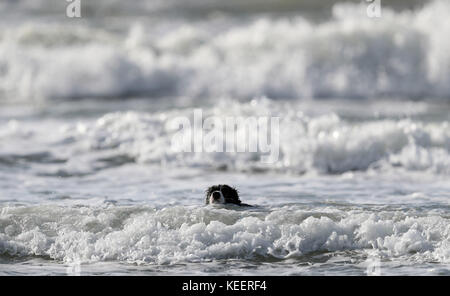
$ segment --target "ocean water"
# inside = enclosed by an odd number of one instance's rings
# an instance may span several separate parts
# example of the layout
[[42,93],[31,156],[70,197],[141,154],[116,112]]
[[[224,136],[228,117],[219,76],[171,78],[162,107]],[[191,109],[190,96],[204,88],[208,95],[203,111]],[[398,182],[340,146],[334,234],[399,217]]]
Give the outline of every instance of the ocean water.
[[[368,17],[365,1],[274,1],[268,0],[224,1],[81,1],[81,18],[66,17],[66,1],[46,0],[25,0],[0,2],[0,275],[427,275],[450,275],[450,40],[449,1],[383,1],[381,18]],[[266,152],[184,152],[173,149],[173,139],[180,132],[173,127],[173,119],[185,118],[193,122],[199,109],[204,118],[279,118],[279,134],[269,133],[277,148],[277,155],[269,164],[262,161]],[[255,206],[250,208],[204,204],[204,189],[213,184],[230,184],[238,187],[242,201]],[[245,137],[225,138],[225,145],[238,145]],[[182,135],[201,131],[194,125]],[[215,125],[207,130],[220,133],[224,130]]]

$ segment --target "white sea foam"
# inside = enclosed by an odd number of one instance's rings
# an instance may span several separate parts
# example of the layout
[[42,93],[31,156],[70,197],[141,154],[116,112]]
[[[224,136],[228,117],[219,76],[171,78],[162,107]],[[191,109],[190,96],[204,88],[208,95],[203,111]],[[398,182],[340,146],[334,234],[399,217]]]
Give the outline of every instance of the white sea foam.
[[235,209],[206,207],[185,207],[179,206],[156,209],[145,206],[67,207],[42,205],[38,206],[2,206],[0,217],[0,253],[12,256],[47,256],[56,260],[90,262],[110,260],[155,264],[170,264],[178,262],[194,262],[228,258],[254,259],[275,257],[280,259],[300,258],[313,252],[329,252],[347,250],[366,252],[376,252],[380,257],[401,258],[415,262],[433,262],[449,263],[449,253],[450,225],[447,218],[436,216],[415,216],[403,211],[384,211],[374,212],[358,210],[322,209],[305,209],[299,206],[287,206],[245,211]]
[[163,96],[178,95],[191,97],[224,95],[247,98],[264,95],[273,98],[324,97],[368,97],[391,96],[424,97],[450,97],[450,44],[446,36],[450,35],[450,27],[446,13],[449,9],[449,1],[436,0],[415,11],[393,12],[384,6],[382,19],[372,19],[361,13],[360,6],[339,4],[334,7],[332,19],[319,23],[313,23],[301,17],[277,18],[256,17],[238,25],[231,19],[215,19],[185,24],[173,23],[136,23],[129,27],[128,33],[120,33],[86,24],[30,23],[0,28],[0,90],[8,99],[102,97],[117,97],[133,95]]
[[[176,109],[153,113],[135,112],[134,111],[109,113],[95,120],[81,120],[63,124],[53,120],[37,124],[17,121],[10,121],[0,132],[0,138],[4,144],[2,160],[6,161],[23,160],[52,163],[52,166],[42,167],[43,172],[51,173],[55,170],[78,174],[90,173],[99,169],[131,162],[160,166],[170,168],[208,168],[235,171],[252,171],[252,170],[295,173],[316,172],[328,174],[340,174],[351,171],[368,171],[372,170],[380,172],[417,171],[440,175],[448,175],[450,171],[450,130],[448,121],[434,122],[425,122],[414,119],[380,119],[355,123],[346,121],[334,113],[308,114],[290,103],[285,104],[265,99],[259,99],[246,103],[224,100],[215,106],[202,109],[204,117],[213,116],[224,120],[228,116],[240,117],[263,116],[280,117],[279,155],[274,163],[268,164],[262,162],[260,158],[268,153],[260,152],[205,152],[201,153],[181,152],[172,148],[174,135],[181,133],[192,133],[191,129],[182,131],[173,128],[172,120],[181,116],[193,120],[194,108]],[[238,141],[245,141],[240,138],[224,138],[224,145],[236,146]],[[199,129],[192,124],[192,129]],[[66,161],[58,163],[58,159]],[[60,126],[56,130],[53,126]]]
[[171,149],[171,141],[175,131],[170,128],[170,120],[177,116],[192,117],[192,109],[152,115],[132,112],[108,114],[91,124],[80,124],[76,126],[78,133],[69,128],[68,133],[73,136],[91,152],[100,151],[113,151],[120,154],[127,154],[140,162],[167,165],[195,167],[201,166],[210,167],[226,167],[232,170],[248,170],[253,168],[266,170],[304,172],[312,170],[327,173],[341,173],[354,170],[365,170],[371,167],[400,167],[407,170],[427,171],[439,174],[449,174],[450,129],[447,122],[435,123],[423,123],[408,119],[400,120],[380,120],[356,124],[344,122],[334,113],[317,116],[309,116],[290,108],[290,105],[284,106],[262,99],[243,104],[226,101],[218,106],[204,110],[205,116],[213,115],[222,118],[229,116],[268,116],[280,118],[280,153],[278,161],[274,164],[266,165],[260,161],[261,152],[251,153],[189,153],[177,152]]

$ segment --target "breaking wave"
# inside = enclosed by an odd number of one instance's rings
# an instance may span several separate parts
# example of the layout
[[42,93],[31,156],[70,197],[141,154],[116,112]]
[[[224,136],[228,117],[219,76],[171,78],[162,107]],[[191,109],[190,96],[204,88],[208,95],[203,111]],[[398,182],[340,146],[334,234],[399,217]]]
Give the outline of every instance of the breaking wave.
[[158,23],[136,22],[123,33],[84,23],[80,24],[40,23],[26,22],[14,27],[0,26],[0,92],[5,99],[16,100],[59,98],[148,96],[175,96],[198,97],[228,96],[238,98],[252,98],[258,96],[273,98],[328,97],[365,98],[369,97],[450,98],[450,41],[442,36],[450,36],[450,26],[446,13],[450,8],[450,2],[436,0],[415,11],[395,12],[385,7],[381,19],[369,19],[360,5],[335,4],[331,19],[316,24],[301,17],[271,17],[255,16],[240,22],[224,17],[187,23],[178,21]]
[[313,252],[328,252],[345,250],[376,251],[380,256],[405,257],[415,261],[450,262],[450,228],[446,218],[430,215],[422,217],[399,211],[368,212],[361,210],[340,210],[336,208],[327,208],[319,210],[303,209],[299,206],[283,206],[275,208],[246,211],[225,208],[176,206],[159,209],[143,206],[64,207],[52,205],[34,206],[2,206],[0,214],[0,254],[15,256],[43,256],[67,262],[89,262],[115,260],[144,264],[169,264],[179,262],[195,262],[227,258],[276,258],[280,259],[297,258]]
[[[229,137],[224,135],[225,129],[221,126],[209,127],[193,125],[183,130],[177,124],[174,128],[174,119],[182,117],[194,122],[194,108],[174,109],[165,112],[147,113],[134,111],[109,113],[95,120],[85,120],[72,123],[64,123],[40,121],[39,125],[23,121],[10,121],[0,133],[0,138],[4,145],[0,163],[11,165],[33,162],[49,165],[39,167],[41,174],[88,174],[101,169],[133,162],[167,167],[206,168],[236,171],[266,171],[299,173],[314,172],[329,174],[339,174],[351,171],[377,170],[386,172],[405,171],[417,171],[446,175],[450,174],[450,130],[448,122],[424,122],[413,118],[397,119],[376,119],[357,123],[348,121],[333,113],[325,113],[321,115],[308,115],[291,105],[265,99],[258,99],[247,103],[225,100],[213,107],[203,108],[203,119],[213,116],[225,122],[227,117],[254,117],[279,118],[279,138],[267,139],[272,151],[240,152],[226,152],[226,147],[237,147],[238,142],[247,141],[257,130],[250,129],[250,134],[246,134],[248,125],[236,126],[236,132],[248,137]],[[175,135],[194,140],[193,133],[211,133],[223,135],[223,152],[185,152],[175,149],[174,143]],[[261,160],[270,154],[277,156],[267,164]],[[16,154],[17,147],[21,147],[21,155]],[[272,133],[269,125],[267,137]]]

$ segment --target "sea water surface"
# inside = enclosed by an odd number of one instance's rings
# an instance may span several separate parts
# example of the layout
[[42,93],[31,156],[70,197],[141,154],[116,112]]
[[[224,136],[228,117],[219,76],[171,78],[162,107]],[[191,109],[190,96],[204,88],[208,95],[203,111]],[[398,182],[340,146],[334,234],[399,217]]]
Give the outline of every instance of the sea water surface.
[[[0,275],[392,275],[450,275],[450,40],[449,1],[396,1],[382,7],[382,18],[368,18],[365,3],[332,1],[274,1],[252,0],[221,3],[217,1],[82,1],[82,18],[72,19],[65,17],[65,1],[19,1],[0,3]],[[263,152],[213,153],[177,152],[170,148],[175,132],[170,123],[174,117],[192,118],[199,108],[205,117],[279,117],[279,156],[273,164],[261,163]],[[238,187],[242,201],[255,207],[204,205],[204,190],[212,184],[229,184]]]

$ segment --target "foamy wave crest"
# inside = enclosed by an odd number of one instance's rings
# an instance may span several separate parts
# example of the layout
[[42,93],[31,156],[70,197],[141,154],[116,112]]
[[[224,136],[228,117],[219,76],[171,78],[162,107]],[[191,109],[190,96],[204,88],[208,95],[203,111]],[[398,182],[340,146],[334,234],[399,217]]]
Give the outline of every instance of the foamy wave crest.
[[[448,122],[430,123],[417,122],[411,119],[395,120],[391,119],[363,122],[356,124],[344,121],[333,113],[322,115],[308,116],[289,104],[284,105],[265,99],[259,99],[244,104],[226,100],[213,108],[203,109],[204,117],[214,116],[224,121],[228,117],[279,117],[279,142],[270,144],[279,146],[279,153],[272,163],[263,163],[262,158],[267,152],[225,152],[225,145],[236,146],[238,141],[247,141],[248,139],[228,138],[224,136],[224,152],[180,152],[174,149],[173,144],[174,135],[181,132],[172,127],[173,118],[183,116],[193,122],[193,109],[170,111],[165,113],[149,114],[133,112],[108,114],[91,123],[81,123],[63,128],[61,136],[71,138],[73,142],[63,149],[74,149],[72,162],[79,163],[88,156],[88,161],[99,160],[106,157],[125,156],[137,162],[173,167],[197,167],[216,168],[242,171],[257,170],[303,173],[310,171],[334,174],[357,170],[387,170],[400,169],[408,171],[424,171],[437,174],[450,174],[450,131]],[[224,130],[217,126],[209,130],[197,130],[193,127],[194,132],[217,132],[223,134]],[[192,134],[190,129],[181,131],[183,135]],[[246,129],[247,125],[239,128]],[[256,129],[249,132],[256,133]]]
[[292,19],[260,17],[237,26],[232,19],[220,19],[180,25],[175,24],[158,26],[152,23],[138,23],[130,27],[126,36],[99,28],[56,24],[25,24],[15,28],[5,27],[0,33],[0,91],[10,98],[45,98],[110,97],[135,95],[156,96],[178,95],[191,97],[224,95],[245,98],[264,96],[273,98],[405,96],[410,97],[450,97],[450,43],[445,36],[450,36],[450,27],[446,13],[450,8],[450,2],[437,0],[414,12],[394,12],[385,7],[381,19],[372,19],[363,14],[360,6],[336,4],[331,20],[317,24],[298,17]]
[[[263,171],[299,173],[316,172],[328,174],[339,174],[351,171],[406,172],[416,171],[446,175],[450,174],[450,131],[448,122],[424,122],[413,119],[380,119],[355,123],[344,120],[334,113],[325,113],[321,115],[308,115],[294,105],[266,99],[257,99],[247,103],[225,100],[213,107],[202,109],[203,119],[213,117],[224,122],[229,118],[279,118],[279,137],[271,139],[271,126],[267,131],[267,141],[274,153],[262,150],[238,152],[236,148],[239,142],[248,142],[249,137],[228,137],[222,126],[203,127],[194,125],[195,108],[174,109],[156,113],[130,112],[109,113],[97,119],[62,124],[50,122],[38,124],[14,121],[5,126],[0,136],[4,145],[2,158],[7,164],[22,163],[27,160],[46,164],[38,167],[39,173],[55,175],[89,174],[101,169],[133,162],[172,168],[205,168],[235,171]],[[176,149],[174,139],[186,137],[190,142],[190,147],[194,147],[194,133],[223,135],[223,152],[208,152],[184,151]],[[258,134],[257,126],[241,125],[236,127],[235,134],[245,135],[248,127],[251,134]],[[174,119],[183,117],[193,125],[185,130],[173,125]],[[270,154],[275,155],[271,162],[264,162],[263,158]],[[233,147],[234,151],[226,151],[227,147]],[[19,146],[21,154],[15,155]]]
[[313,252],[339,251],[343,250],[376,251],[382,256],[397,257],[401,256],[414,261],[450,262],[449,238],[450,232],[448,219],[437,216],[416,217],[400,212],[385,212],[373,213],[356,210],[348,211],[329,209],[322,212],[289,206],[260,211],[244,211],[224,208],[202,207],[195,208],[179,206],[157,209],[141,206],[123,207],[66,207],[41,205],[25,207],[2,207],[0,217],[0,253],[12,256],[44,256],[67,262],[86,262],[115,260],[138,263],[165,264],[187,261],[192,262],[228,258],[280,258],[298,258]]

